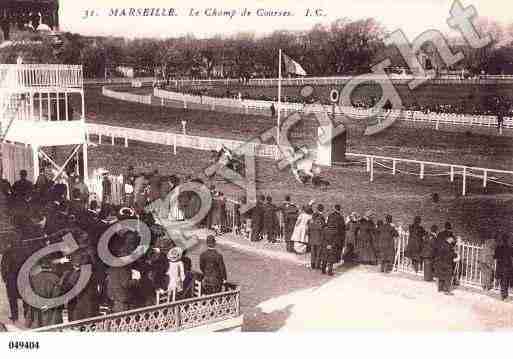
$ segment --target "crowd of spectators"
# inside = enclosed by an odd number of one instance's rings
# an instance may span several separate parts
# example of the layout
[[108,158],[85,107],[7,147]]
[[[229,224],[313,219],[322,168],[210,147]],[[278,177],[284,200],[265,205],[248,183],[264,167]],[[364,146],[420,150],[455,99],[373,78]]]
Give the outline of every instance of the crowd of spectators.
[[[102,186],[103,196],[100,202],[78,175],[69,174],[69,180],[54,182],[44,169],[34,185],[28,178],[27,172],[23,170],[19,173],[20,179],[11,185],[5,178],[0,181],[2,194],[7,200],[8,210],[15,232],[2,254],[1,267],[2,278],[5,283],[11,312],[10,320],[16,322],[20,319],[19,300],[23,300],[24,327],[35,328],[62,323],[64,309],[70,322],[113,312],[119,312],[157,304],[158,298],[166,297],[168,301],[189,298],[198,293],[196,283],[201,283],[199,293],[212,294],[221,291],[227,277],[222,255],[215,250],[215,237],[207,238],[207,249],[200,257],[198,270],[194,270],[191,259],[187,255],[187,249],[181,245],[181,234],[166,229],[166,217],[165,208],[155,204],[164,199],[180,182],[179,177],[159,175],[157,171],[137,174],[131,166],[125,178],[123,205],[113,205],[112,200],[114,195],[111,180],[106,172],[103,177]],[[100,238],[112,226],[127,219],[138,219],[149,227],[151,235],[150,243],[144,254],[133,262],[121,267],[109,266],[102,261],[98,252]],[[92,276],[83,290],[64,305],[53,307],[33,307],[21,298],[17,284],[18,277],[23,264],[37,252],[55,243],[62,242],[66,234],[71,234],[79,249],[70,254],[55,252],[40,259],[30,273],[30,284],[37,295],[46,298],[57,297],[66,293],[75,286],[84,265],[92,265]],[[123,227],[109,239],[109,249],[114,257],[123,257],[133,254],[141,243],[141,233],[131,227]],[[214,202],[220,206],[216,214],[214,209],[205,220],[205,225],[218,228],[225,222],[222,215],[223,193],[216,192]],[[193,216],[197,200],[189,193],[182,193],[179,197],[181,220]],[[183,181],[194,181],[191,177]]]
[[[415,216],[411,225],[408,226],[408,240],[400,239],[400,230],[395,226],[391,215],[386,214],[383,219],[378,219],[373,211],[367,211],[362,217],[353,211],[349,216],[345,216],[340,205],[334,205],[329,214],[324,205],[312,202],[300,207],[292,202],[289,195],[282,204],[274,204],[270,196],[259,196],[255,207],[241,219],[243,228],[245,221],[250,229],[241,231],[251,241],[267,241],[275,244],[278,238],[283,239],[285,248],[289,252],[300,254],[310,252],[310,268],[331,275],[335,266],[342,264],[346,265],[363,264],[379,266],[380,272],[389,273],[397,259],[399,246],[403,246],[402,253],[416,273],[423,269],[424,279],[430,282],[437,278],[438,291],[451,295],[452,288],[459,283],[459,277],[463,270],[456,270],[461,261],[458,244],[461,240],[454,232],[450,222],[446,222],[441,228],[436,224],[431,225],[428,230],[424,228],[421,217]],[[501,290],[501,297],[505,300],[508,295],[508,290],[513,284],[513,254],[507,233],[499,237],[495,249],[492,240],[486,243],[477,260],[482,276],[482,285],[484,290],[493,289],[493,282],[496,277]]]

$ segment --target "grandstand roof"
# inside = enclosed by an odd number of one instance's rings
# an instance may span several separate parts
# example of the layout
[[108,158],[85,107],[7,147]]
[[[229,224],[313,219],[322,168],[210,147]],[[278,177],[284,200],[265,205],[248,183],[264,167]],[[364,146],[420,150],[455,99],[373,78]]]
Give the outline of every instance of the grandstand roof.
[[13,7],[36,7],[47,6],[53,8],[58,8],[59,4],[59,0],[3,0],[7,3],[4,6],[12,8]]

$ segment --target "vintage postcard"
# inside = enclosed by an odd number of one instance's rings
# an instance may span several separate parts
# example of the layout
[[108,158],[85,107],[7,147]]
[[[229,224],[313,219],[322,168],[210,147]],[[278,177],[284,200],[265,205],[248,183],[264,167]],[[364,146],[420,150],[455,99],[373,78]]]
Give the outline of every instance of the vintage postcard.
[[[1,257],[0,328],[7,336],[51,332],[186,332],[366,331],[419,333],[505,331],[513,329],[513,89],[513,6],[505,1],[463,0],[362,0],[358,1],[226,0],[177,2],[164,0],[0,0],[0,253]],[[10,339],[7,350],[37,351],[40,341]]]

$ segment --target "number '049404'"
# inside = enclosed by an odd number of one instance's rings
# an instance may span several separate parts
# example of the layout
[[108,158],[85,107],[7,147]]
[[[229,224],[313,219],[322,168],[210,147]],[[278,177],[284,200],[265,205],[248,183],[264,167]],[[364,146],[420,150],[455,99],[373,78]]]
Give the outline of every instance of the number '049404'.
[[39,349],[39,342],[37,341],[10,341],[8,345],[10,351],[11,350],[35,350]]

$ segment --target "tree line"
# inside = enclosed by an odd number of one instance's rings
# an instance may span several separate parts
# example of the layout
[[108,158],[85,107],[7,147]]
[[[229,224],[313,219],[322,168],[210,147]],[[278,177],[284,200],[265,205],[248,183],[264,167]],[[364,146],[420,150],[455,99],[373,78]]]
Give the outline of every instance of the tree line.
[[[214,36],[210,38],[197,38],[192,35],[165,39],[129,39],[110,37],[88,37],[71,33],[61,33],[58,47],[45,33],[22,33],[13,35],[14,45],[0,49],[0,63],[15,63],[18,55],[30,58],[32,62],[75,64],[83,64],[85,77],[102,77],[107,73],[115,76],[117,66],[133,67],[138,76],[152,76],[156,68],[168,77],[205,78],[276,77],[278,70],[278,49],[282,49],[285,53],[301,64],[309,76],[327,76],[356,75],[370,72],[373,65],[386,58],[392,59],[392,67],[407,67],[396,47],[385,47],[383,40],[389,32],[378,22],[371,18],[356,20],[341,18],[329,24],[319,24],[306,31],[276,31],[263,37],[250,33],[242,33],[232,36]],[[464,69],[470,73],[513,74],[513,25],[503,26],[491,20],[479,19],[477,27],[483,32],[492,34],[494,41],[485,48],[476,51],[457,38],[448,38],[453,51],[463,50],[465,59],[448,70],[459,71]],[[435,48],[429,42],[421,50],[444,70]],[[19,40],[31,40],[30,45]]]

